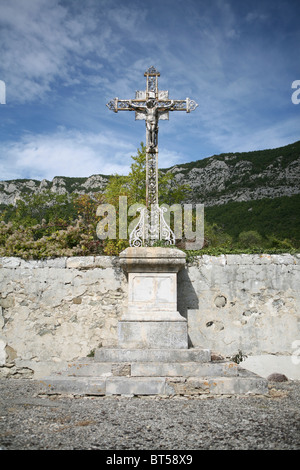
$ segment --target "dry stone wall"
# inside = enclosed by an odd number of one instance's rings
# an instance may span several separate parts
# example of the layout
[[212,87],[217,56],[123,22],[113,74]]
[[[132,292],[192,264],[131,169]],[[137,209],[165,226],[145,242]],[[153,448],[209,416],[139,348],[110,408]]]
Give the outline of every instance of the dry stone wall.
[[115,258],[109,257],[92,257],[61,258],[43,261],[26,261],[16,258],[2,258],[0,272],[1,296],[0,302],[2,334],[0,338],[0,360],[2,364],[14,362],[20,367],[29,367],[38,375],[50,370],[62,368],[63,364],[78,357],[86,356],[97,347],[115,346],[117,322],[126,303],[126,279]]
[[300,339],[300,297],[299,293],[300,281],[300,260],[299,255],[225,255],[218,257],[203,256],[181,273],[181,281],[179,287],[179,303],[182,313],[188,317],[189,334],[191,343],[196,347],[204,347],[228,355],[234,355],[240,350],[248,355],[273,354],[282,354],[289,355],[292,351],[292,343]]
[[[117,347],[117,324],[127,306],[127,279],[120,266],[118,257],[84,257],[62,258],[39,261],[25,261],[18,258],[0,258],[0,376],[22,375],[41,377],[65,366],[69,361],[86,356],[99,347]],[[299,324],[300,320],[300,255],[224,255],[217,257],[204,256],[198,257],[178,274],[178,310],[188,321],[189,342],[191,346],[210,349],[215,353],[230,357],[240,350],[246,355],[293,355],[293,343],[300,340]]]

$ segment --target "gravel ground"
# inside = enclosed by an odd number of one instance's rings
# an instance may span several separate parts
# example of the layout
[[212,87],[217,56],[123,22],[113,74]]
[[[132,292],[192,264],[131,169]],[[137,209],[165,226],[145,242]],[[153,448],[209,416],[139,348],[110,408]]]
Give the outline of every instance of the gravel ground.
[[37,395],[37,383],[31,380],[17,379],[1,379],[0,384],[0,449],[5,450],[104,450],[126,451],[157,450],[163,451],[175,450],[300,450],[299,413],[300,407],[300,382],[269,383],[269,396],[195,398],[181,397],[174,398],[152,397],[55,397]]

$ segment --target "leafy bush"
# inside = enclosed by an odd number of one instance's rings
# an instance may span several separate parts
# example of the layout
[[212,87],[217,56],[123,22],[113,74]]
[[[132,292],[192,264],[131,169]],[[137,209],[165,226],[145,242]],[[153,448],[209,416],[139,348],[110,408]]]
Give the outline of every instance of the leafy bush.
[[262,244],[262,238],[260,234],[256,231],[255,230],[252,230],[248,231],[244,231],[240,233],[238,239],[240,246],[244,248],[248,248],[252,246],[261,246]]
[[68,225],[64,228],[53,230],[53,225],[44,223],[35,225],[30,227],[25,227],[21,225],[17,227],[11,222],[0,222],[0,256],[16,256],[25,259],[41,259],[50,257],[71,256],[75,256],[91,254],[99,254],[103,253],[103,247],[100,240],[95,240],[89,233],[90,227],[85,225],[82,219],[78,219],[73,223]]

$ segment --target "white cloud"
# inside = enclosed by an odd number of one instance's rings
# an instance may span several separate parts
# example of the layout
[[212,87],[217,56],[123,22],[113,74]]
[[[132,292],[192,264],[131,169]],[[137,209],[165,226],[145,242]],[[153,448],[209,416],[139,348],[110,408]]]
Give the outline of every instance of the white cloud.
[[[80,83],[99,87],[100,83],[108,89],[112,89],[112,82],[117,86],[121,80],[120,92],[126,89],[126,82],[132,84],[135,64],[139,59],[132,60],[123,68],[126,55],[133,56],[129,51],[128,41],[132,41],[135,45],[144,45],[145,51],[159,40],[159,35],[152,32],[151,28],[145,26],[147,11],[142,4],[125,3],[118,0],[92,0],[81,2],[54,0],[0,0],[0,12],[1,77],[7,84],[11,103],[25,103],[36,99],[40,100],[57,86],[59,79],[61,87]],[[105,77],[100,74],[103,63],[111,65],[115,73],[108,73]],[[123,70],[123,80],[119,73]]]
[[[289,30],[290,37],[288,47],[281,45],[283,27],[267,31],[263,21],[270,23],[274,13],[288,25],[284,10],[269,10],[265,1],[240,6],[231,0],[207,2],[203,0],[154,0],[148,3],[131,0],[35,0],[0,0],[0,40],[1,48],[0,79],[6,82],[7,95],[4,118],[1,122],[2,137],[6,139],[15,134],[17,141],[0,145],[0,155],[8,159],[2,165],[0,179],[23,177],[50,178],[56,175],[87,176],[93,173],[127,173],[130,163],[130,154],[136,154],[136,145],[146,137],[142,123],[134,123],[134,116],[114,115],[106,109],[105,103],[116,96],[124,99],[134,97],[134,91],[145,87],[144,71],[153,64],[161,73],[159,89],[168,89],[173,99],[191,98],[198,102],[199,108],[188,116],[182,113],[171,114],[169,122],[161,123],[159,133],[159,167],[166,167],[185,161],[195,160],[214,153],[272,147],[296,140],[297,130],[288,107],[292,105],[286,90],[297,76],[295,59],[289,51],[295,37],[294,30]],[[55,130],[59,122],[69,130],[72,126],[80,131]],[[20,116],[13,115],[20,110]]]
[[[236,121],[236,133],[228,132],[228,129],[224,128],[220,129],[211,127],[209,131],[206,134],[206,138],[210,141],[215,143],[215,147],[219,153],[234,152],[244,152],[282,147],[298,140],[299,140],[299,126],[295,119],[291,118],[284,121],[280,121],[276,123],[270,123],[262,128],[258,127],[257,128],[244,126],[239,127]],[[229,129],[233,128],[233,123],[230,123]]]
[[171,151],[165,148],[162,148],[158,156],[158,167],[161,168],[169,168],[177,164],[178,164],[182,163],[184,156],[185,155],[175,151]]
[[0,154],[5,156],[5,160],[0,161],[0,174],[2,180],[21,178],[46,179],[50,180],[55,176],[89,176],[93,174],[127,174],[131,163],[131,155],[136,153],[136,149],[126,141],[119,140],[113,135],[109,133],[103,134],[96,134],[61,130],[51,135],[27,135],[19,142],[0,145]]
[[246,21],[250,23],[255,22],[264,22],[268,19],[268,15],[264,13],[261,13],[257,11],[252,11],[254,12],[249,12],[246,16]]
[[[11,1],[0,0],[1,13],[0,18],[0,41],[2,45],[1,60],[1,73],[7,85],[11,102],[24,102],[36,99],[41,99],[45,93],[49,92],[58,77],[62,80],[64,84],[72,84],[81,73],[80,68],[84,62],[85,67],[89,67],[88,54],[94,54],[98,57],[108,57],[110,44],[113,40],[113,31],[102,19],[95,16],[93,9],[81,9],[76,13],[71,12],[72,3],[66,6],[58,0],[9,0]],[[81,79],[88,80],[90,74],[86,73]]]

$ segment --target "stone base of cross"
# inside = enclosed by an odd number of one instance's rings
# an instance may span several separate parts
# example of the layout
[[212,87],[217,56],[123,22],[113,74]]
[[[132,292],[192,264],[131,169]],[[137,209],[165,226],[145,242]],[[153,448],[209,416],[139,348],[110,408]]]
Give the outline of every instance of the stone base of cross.
[[[169,99],[169,93],[158,89],[158,78],[161,74],[152,66],[145,72],[146,82],[146,90],[142,91],[136,91],[135,99],[129,100],[124,100],[116,98],[107,103],[108,108],[116,113],[119,111],[135,111],[135,120],[146,120],[146,204],[147,210],[151,207],[155,206],[155,210],[163,218],[163,215],[158,206],[158,120],[169,120],[169,111],[185,111],[188,113],[196,108],[199,105],[194,101],[187,98],[184,100],[173,100]],[[142,223],[146,216],[145,212],[141,217],[140,222]],[[145,233],[145,226],[141,227],[143,233]],[[158,227],[154,227],[153,231],[157,232]],[[149,234],[149,226],[147,232]]]

